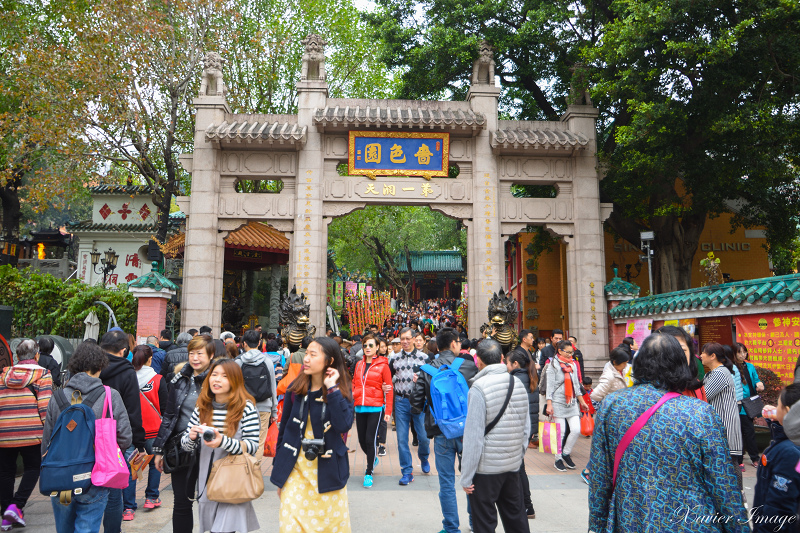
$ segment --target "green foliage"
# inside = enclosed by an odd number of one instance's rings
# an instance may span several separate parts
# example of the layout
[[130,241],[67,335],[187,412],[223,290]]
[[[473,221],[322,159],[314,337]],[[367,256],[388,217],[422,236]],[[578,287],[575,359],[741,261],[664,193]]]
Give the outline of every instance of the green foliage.
[[316,0],[233,0],[233,10],[236,14],[221,27],[218,45],[220,53],[227,62],[225,74],[229,91],[227,99],[234,112],[290,114],[297,113],[297,99],[296,86],[300,76],[304,47],[301,42],[310,33],[319,34],[326,42],[326,66],[330,98],[388,98],[394,94],[394,84],[386,68],[376,57],[380,46],[369,37],[359,12],[352,0],[335,0],[329,3]]
[[282,180],[240,180],[236,180],[235,187],[236,192],[243,193],[280,193],[284,185]]
[[364,244],[364,239],[368,236],[378,238],[384,245],[391,257],[398,257],[406,245],[411,251],[450,250],[457,249],[466,256],[466,231],[457,221],[427,207],[413,206],[369,206],[364,209],[356,211],[333,221],[329,228],[329,248],[335,252],[336,265],[352,271],[376,272],[375,265]]
[[528,227],[527,231],[533,233],[533,240],[524,248],[529,257],[526,261],[526,266],[533,270],[538,270],[539,263],[538,262],[542,254],[551,253],[558,240],[540,226]]
[[777,403],[780,391],[783,389],[784,385],[778,376],[772,370],[755,365],[756,370],[759,378],[764,385],[764,390],[760,394],[765,404],[770,405],[777,406]]
[[376,36],[387,41],[381,56],[399,75],[401,98],[464,98],[480,40],[485,38],[495,47],[496,72],[503,88],[499,109],[505,118],[558,120],[567,96],[574,100],[588,81],[593,103],[600,110],[598,149],[604,175],[600,194],[615,207],[608,224],[622,237],[637,246],[641,229],[656,231],[655,252],[667,256],[655,273],[666,291],[689,287],[693,258],[706,218],[731,210],[734,203],[742,225],[766,225],[773,262],[786,255],[798,233],[797,160],[800,149],[800,100],[797,89],[800,78],[800,3],[788,0],[748,0],[733,3],[708,0],[580,0],[576,2],[550,2],[543,0],[472,2],[465,0],[377,0],[376,12],[366,16]]
[[62,334],[62,332],[74,332],[82,336],[84,326],[83,321],[91,311],[95,311],[103,329],[107,323],[108,313],[104,306],[94,305],[94,301],[103,301],[113,309],[120,327],[127,332],[135,333],[137,316],[137,301],[124,284],[116,290],[105,289],[102,285],[89,286],[77,281],[64,281],[47,274],[41,274],[8,266],[0,266],[0,305],[14,306],[13,326],[18,335]]

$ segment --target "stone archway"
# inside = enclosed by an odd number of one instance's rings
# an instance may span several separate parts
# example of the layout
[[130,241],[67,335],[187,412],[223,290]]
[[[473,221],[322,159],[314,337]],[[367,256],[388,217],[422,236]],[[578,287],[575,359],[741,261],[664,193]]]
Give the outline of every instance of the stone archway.
[[[192,197],[178,199],[188,216],[183,303],[183,327],[219,324],[220,297],[214,291],[222,280],[221,263],[215,259],[224,233],[249,220],[261,220],[286,233],[291,242],[289,277],[310,300],[312,324],[324,325],[328,223],[335,217],[374,204],[425,205],[461,221],[468,229],[469,335],[477,338],[480,325],[485,321],[489,297],[504,286],[504,237],[531,225],[540,225],[566,241],[570,324],[588,358],[604,358],[607,346],[607,326],[603,291],[604,267],[602,224],[611,208],[599,202],[595,124],[598,112],[590,105],[571,105],[559,121],[499,121],[497,108],[500,91],[484,68],[475,75],[465,102],[329,99],[324,65],[303,66],[308,75],[298,83],[298,115],[237,115],[230,112],[223,95],[201,94],[193,101],[197,110],[194,154],[181,160],[192,175]],[[460,166],[457,178],[438,177],[340,176],[335,168],[350,157],[349,133],[354,130],[401,136],[428,132],[449,133],[449,162]],[[556,185],[559,194],[553,199],[524,199],[512,197],[511,186],[515,184]],[[234,185],[237,180],[268,180],[283,180],[283,189],[277,194],[237,193]]]

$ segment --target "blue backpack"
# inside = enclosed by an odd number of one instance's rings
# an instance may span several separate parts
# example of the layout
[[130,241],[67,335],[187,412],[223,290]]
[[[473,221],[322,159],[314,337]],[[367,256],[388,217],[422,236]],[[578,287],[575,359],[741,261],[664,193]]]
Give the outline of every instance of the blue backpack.
[[460,366],[465,360],[461,358],[456,358],[451,365],[442,365],[437,368],[426,364],[419,368],[431,376],[430,390],[431,402],[431,411],[435,421],[444,436],[449,439],[462,437],[467,416],[468,400],[468,394],[469,388],[465,378],[459,371]]
[[104,387],[98,387],[83,398],[80,391],[72,391],[72,405],[63,390],[55,391],[50,400],[56,401],[61,410],[53,428],[47,448],[42,460],[39,487],[41,493],[48,496],[54,496],[60,493],[62,503],[69,503],[72,493],[81,494],[91,486],[91,473],[95,463],[95,415],[91,407],[104,392]]

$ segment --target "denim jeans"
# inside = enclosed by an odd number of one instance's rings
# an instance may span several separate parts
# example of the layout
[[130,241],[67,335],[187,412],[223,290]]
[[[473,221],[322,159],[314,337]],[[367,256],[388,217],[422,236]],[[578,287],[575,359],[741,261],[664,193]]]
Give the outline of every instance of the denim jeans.
[[101,487],[90,486],[88,490],[82,494],[78,495],[73,494],[71,503],[67,506],[61,504],[58,497],[51,497],[51,502],[54,514],[57,533],[98,533],[103,519],[104,512],[109,494],[109,489]]
[[401,471],[403,475],[410,474],[413,472],[412,458],[409,446],[409,427],[412,422],[415,426],[417,431],[419,444],[418,447],[418,457],[423,461],[427,460],[430,453],[429,442],[426,431],[424,427],[424,412],[417,415],[412,415],[409,399],[401,397],[395,397],[394,413]]
[[[161,477],[161,473],[156,469],[153,460],[148,465],[148,476],[147,485],[145,491],[145,498],[150,499],[156,499],[160,496],[159,488]],[[136,510],[138,507],[136,501],[136,490],[137,481],[129,478],[129,487],[123,490],[123,504],[124,509],[129,509]],[[145,449],[148,454],[152,454],[152,445],[155,438],[145,440]],[[140,472],[141,477],[144,472]]]
[[455,439],[448,439],[442,435],[436,435],[434,439],[435,462],[439,480],[439,499],[443,518],[442,522],[444,531],[448,533],[460,533],[459,520],[455,487],[455,465],[457,455],[461,453],[463,448],[463,442],[461,438]]
[[[124,508],[123,505],[123,491],[126,489],[109,489],[108,498],[105,507],[105,512],[103,518],[103,525],[104,533],[121,533],[122,516]],[[123,454],[126,459],[129,459],[136,450],[132,445]]]

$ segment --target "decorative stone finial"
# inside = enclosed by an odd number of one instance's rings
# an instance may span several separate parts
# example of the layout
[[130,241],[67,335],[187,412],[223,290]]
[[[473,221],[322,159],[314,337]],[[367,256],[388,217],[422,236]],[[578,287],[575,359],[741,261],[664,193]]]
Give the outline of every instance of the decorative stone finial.
[[613,269],[614,273],[614,277],[615,279],[619,277],[618,274],[618,268],[616,267]]
[[494,50],[487,40],[482,40],[479,46],[479,57],[474,63],[473,68],[472,85],[485,84],[494,85],[494,80],[495,62],[493,56]]
[[301,81],[312,80],[326,81],[326,75],[324,49],[327,42],[320,36],[316,34],[311,34],[306,38],[300,42],[305,46],[305,51],[302,57]]
[[222,70],[225,61],[217,52],[207,52],[203,60],[204,69],[203,69],[201,85],[199,93],[200,96],[224,96],[227,91],[224,83]]
[[593,106],[588,89],[589,83],[587,73],[587,68],[585,64],[577,61],[569,70],[573,73],[570,83],[570,91],[566,99],[567,105],[586,105]]

